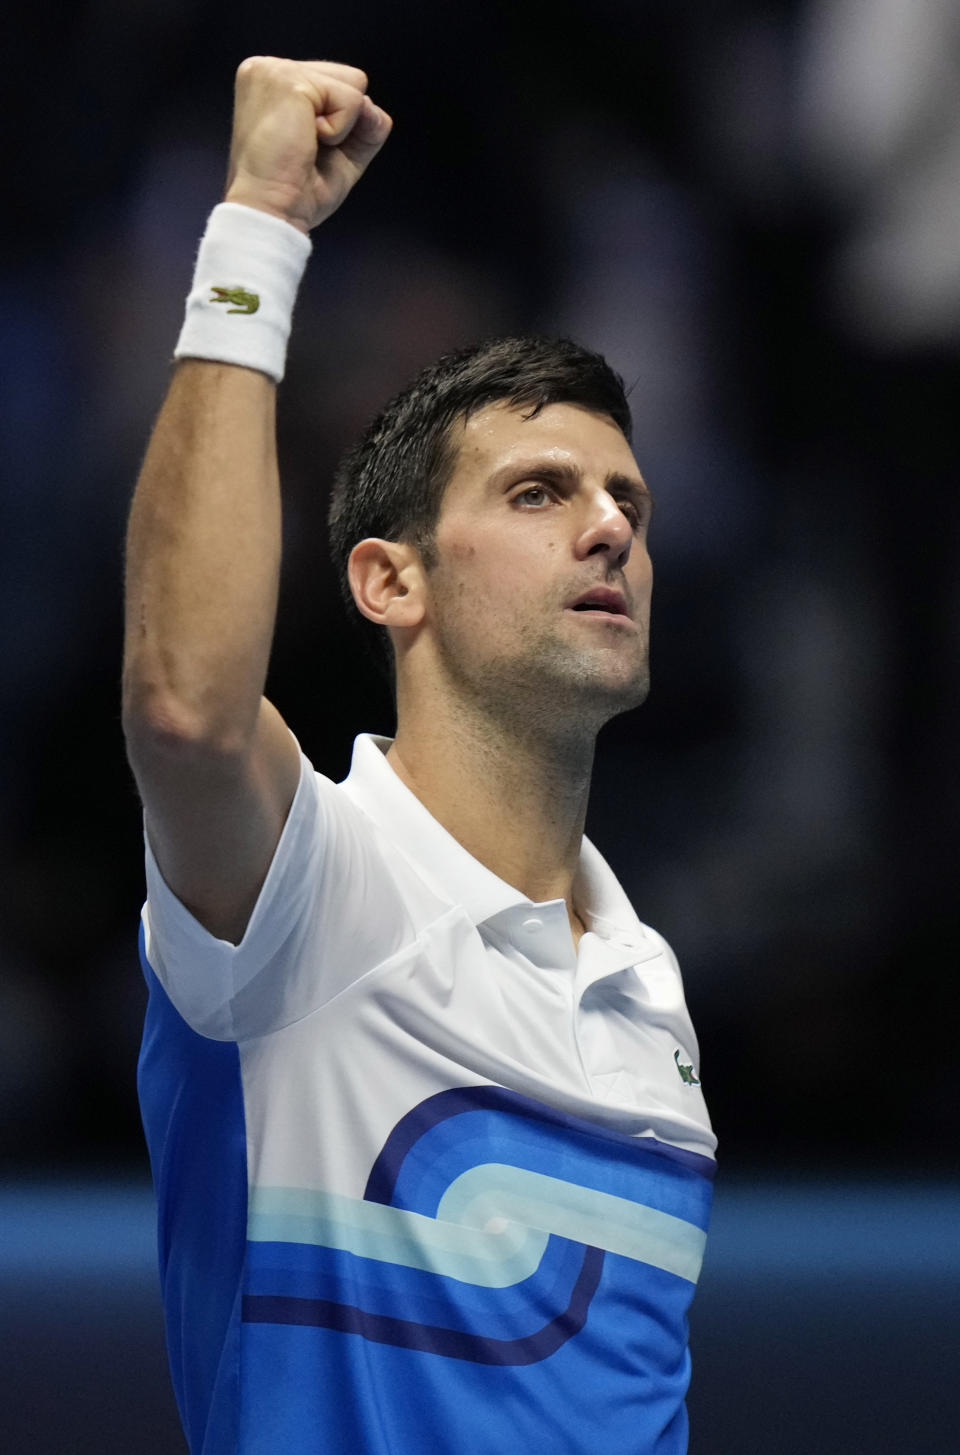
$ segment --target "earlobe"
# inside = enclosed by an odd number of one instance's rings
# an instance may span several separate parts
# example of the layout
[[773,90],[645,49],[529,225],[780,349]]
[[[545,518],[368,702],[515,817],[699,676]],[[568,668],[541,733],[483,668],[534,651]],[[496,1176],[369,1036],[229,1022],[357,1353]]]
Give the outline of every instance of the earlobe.
[[414,627],[423,619],[424,611],[419,576],[419,569],[415,564],[409,563],[385,585],[382,606],[383,614],[381,619],[385,625],[398,628]]

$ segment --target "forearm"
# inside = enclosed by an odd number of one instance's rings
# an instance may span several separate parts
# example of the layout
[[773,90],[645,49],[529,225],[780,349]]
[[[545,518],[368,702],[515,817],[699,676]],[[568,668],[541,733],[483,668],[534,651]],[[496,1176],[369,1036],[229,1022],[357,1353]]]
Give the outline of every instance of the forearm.
[[128,729],[222,749],[242,749],[253,733],[266,677],[277,603],[281,547],[281,510],[275,438],[275,383],[258,370],[186,358],[178,364],[148,447],[131,509],[127,539],[124,677],[124,721]]

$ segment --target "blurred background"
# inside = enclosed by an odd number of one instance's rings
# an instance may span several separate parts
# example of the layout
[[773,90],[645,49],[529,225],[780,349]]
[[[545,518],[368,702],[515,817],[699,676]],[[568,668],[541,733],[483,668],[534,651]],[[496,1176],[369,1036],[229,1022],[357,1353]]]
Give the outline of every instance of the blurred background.
[[11,1451],[184,1451],[166,1372],[154,1256],[151,1189],[134,1082],[145,995],[135,947],[144,886],[141,816],[119,723],[123,532],[136,474],[167,380],[198,239],[224,183],[235,67],[247,53],[321,57],[362,65],[396,129],[343,208],[315,234],[279,405],[286,555],[269,691],[320,772],[343,779],[357,732],[394,733],[391,698],[350,633],[327,552],[325,516],[333,465],[371,414],[438,353],[501,331],[567,334],[604,353],[630,387],[636,457],[656,497],[651,699],[601,733],[587,832],[613,866],[641,917],[671,940],[683,970],[721,1155],[715,1224],[693,1317],[692,1455],[954,1450],[960,1276],[956,1077],[958,934],[960,551],[957,427],[960,344],[960,5],[954,0],[456,0],[315,10],[283,0],[97,0],[65,10],[40,1],[8,15],[5,86],[12,124],[0,288],[4,468],[0,499],[0,1346]]

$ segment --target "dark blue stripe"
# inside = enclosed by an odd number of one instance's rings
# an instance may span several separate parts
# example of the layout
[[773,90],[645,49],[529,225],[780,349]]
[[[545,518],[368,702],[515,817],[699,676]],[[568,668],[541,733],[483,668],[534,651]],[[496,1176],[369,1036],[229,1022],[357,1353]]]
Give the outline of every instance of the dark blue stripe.
[[415,1349],[475,1363],[493,1365],[529,1365],[547,1358],[583,1328],[592,1297],[600,1280],[604,1257],[603,1250],[586,1246],[582,1266],[567,1308],[536,1333],[515,1339],[497,1339],[446,1328],[426,1325],[384,1315],[376,1315],[352,1306],[326,1300],[250,1295],[243,1298],[242,1315],[245,1322],[324,1327],[359,1335],[374,1342]]
[[528,1277],[510,1285],[494,1287],[475,1285],[441,1273],[365,1258],[338,1249],[312,1245],[248,1242],[243,1293],[253,1296],[288,1297],[357,1306],[371,1314],[394,1316],[429,1327],[440,1326],[500,1339],[522,1338],[568,1306],[583,1264],[584,1244],[552,1235],[535,1270]]
[[364,1194],[366,1200],[390,1205],[400,1169],[411,1147],[438,1122],[465,1112],[483,1109],[503,1111],[612,1142],[631,1152],[637,1158],[669,1159],[713,1181],[717,1166],[711,1158],[646,1137],[640,1138],[612,1130],[582,1118],[571,1116],[545,1104],[495,1085],[447,1089],[424,1100],[403,1117],[392,1130],[369,1175]]

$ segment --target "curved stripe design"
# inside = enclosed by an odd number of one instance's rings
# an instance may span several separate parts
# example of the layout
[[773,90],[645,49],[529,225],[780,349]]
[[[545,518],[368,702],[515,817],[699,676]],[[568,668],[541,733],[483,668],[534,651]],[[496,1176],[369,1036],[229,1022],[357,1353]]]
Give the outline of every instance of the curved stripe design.
[[249,1323],[271,1323],[321,1327],[359,1335],[375,1342],[481,1364],[512,1366],[534,1364],[554,1353],[582,1328],[602,1271],[603,1255],[597,1249],[587,1249],[567,1307],[539,1330],[516,1338],[496,1338],[463,1330],[375,1313],[341,1301],[255,1295],[246,1295],[243,1300],[243,1319]]
[[702,1260],[711,1188],[695,1157],[644,1139],[624,1137],[497,1088],[483,1087],[440,1094],[417,1107],[391,1133],[368,1181],[364,1199],[309,1188],[251,1187],[244,1317],[247,1322],[313,1326],[359,1335],[369,1340],[487,1364],[529,1364],[548,1357],[582,1329],[609,1254],[629,1261],[631,1287],[647,1275],[678,1280],[678,1307],[688,1301]]
[[706,1233],[684,1220],[603,1192],[505,1164],[486,1163],[466,1171],[452,1182],[439,1203],[436,1218],[330,1193],[300,1188],[264,1187],[251,1191],[248,1236],[250,1241],[309,1244],[421,1270],[486,1287],[506,1287],[532,1276],[539,1265],[551,1233],[645,1262],[693,1282],[698,1278]]
[[483,1164],[460,1175],[449,1187],[438,1207],[438,1218],[490,1233],[494,1226],[511,1227],[511,1218],[529,1230],[540,1229],[640,1261],[696,1283],[701,1266],[706,1238],[706,1232],[683,1219],[592,1188],[502,1164]]
[[251,1191],[248,1239],[257,1242],[295,1243],[315,1245],[456,1279],[479,1286],[501,1288],[520,1282],[537,1271],[549,1234],[516,1221],[485,1231],[475,1222],[454,1217],[444,1220],[330,1193],[297,1188],[263,1187]]
[[532,1118],[538,1125],[567,1130],[602,1142],[608,1148],[618,1146],[635,1154],[659,1155],[699,1173],[712,1182],[717,1166],[711,1158],[646,1137],[639,1138],[607,1129],[501,1087],[484,1085],[467,1088],[452,1088],[429,1097],[410,1110],[394,1127],[371,1171],[364,1195],[369,1200],[390,1203],[399,1174],[413,1146],[437,1124],[466,1112],[485,1110],[512,1112],[514,1116]]

